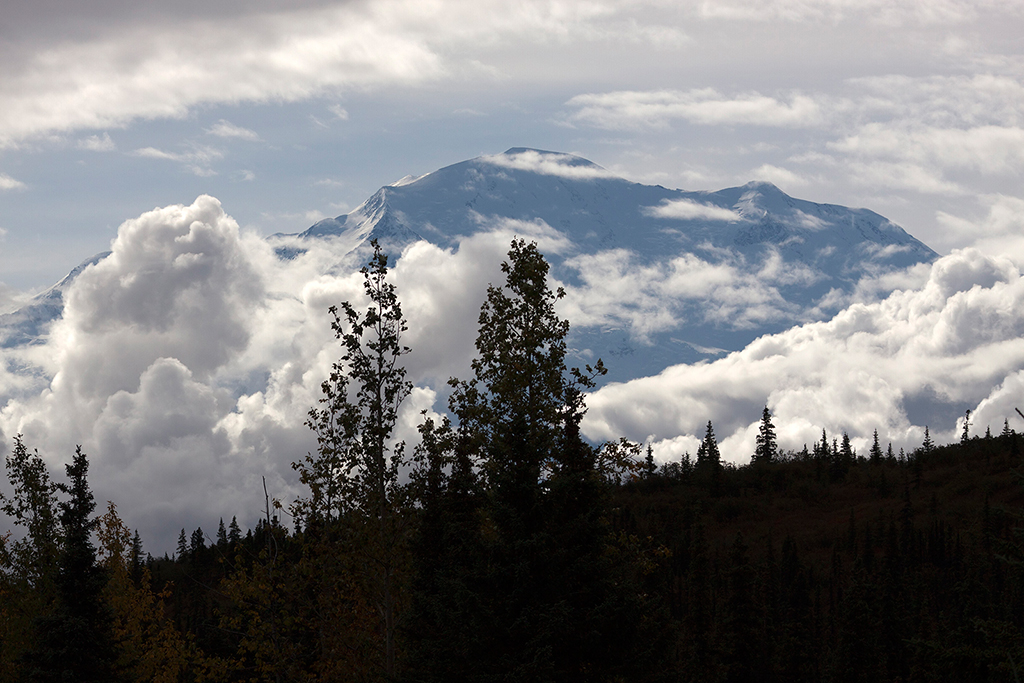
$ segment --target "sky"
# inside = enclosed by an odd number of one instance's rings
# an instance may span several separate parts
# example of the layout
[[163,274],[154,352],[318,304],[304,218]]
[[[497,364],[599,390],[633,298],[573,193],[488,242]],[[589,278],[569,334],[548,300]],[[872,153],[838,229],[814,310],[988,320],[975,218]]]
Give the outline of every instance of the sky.
[[[329,253],[282,269],[259,237],[301,231],[322,217],[347,213],[385,184],[476,156],[522,146],[578,154],[629,180],[689,190],[717,190],[760,178],[799,198],[873,209],[947,257],[909,292],[773,338],[776,352],[747,348],[741,355],[607,390],[591,400],[592,434],[653,438],[662,454],[688,446],[703,416],[642,422],[619,408],[641,396],[714,404],[698,387],[725,382],[754,415],[725,434],[746,445],[761,402],[782,384],[801,386],[774,399],[794,443],[820,427],[848,428],[861,438],[910,392],[941,392],[998,416],[1020,393],[1019,267],[1024,266],[1024,2],[931,0],[627,1],[434,2],[421,0],[177,3],[128,0],[4,2],[0,34],[0,311],[10,311],[96,253],[113,248],[115,256],[68,296],[68,311],[48,344],[7,358],[0,380],[7,403],[0,417],[5,440],[20,432],[43,452],[71,454],[75,442],[96,453],[97,490],[120,500],[157,549],[178,533],[159,520],[170,516],[212,530],[217,516],[236,514],[245,525],[262,505],[260,477],[267,477],[285,499],[296,492],[288,463],[310,446],[301,424],[332,357],[325,306],[360,293],[356,278],[325,274]],[[508,233],[504,228],[461,243],[458,254],[421,246],[395,274],[407,288],[410,314],[429,327],[438,292],[446,292],[470,334],[479,295],[457,297],[493,281]],[[877,406],[861,425],[843,423],[842,408],[804,425],[795,420],[852,372],[827,351],[867,333],[869,341],[848,349],[869,390],[845,405]],[[425,360],[404,430],[413,435],[412,414],[435,406],[431,381],[461,365]],[[929,359],[950,373],[949,387],[928,387],[906,359]],[[819,383],[813,391],[801,384],[799,349],[817,349]],[[883,428],[909,446],[922,427],[904,412]],[[979,320],[991,322],[969,340],[954,332]],[[881,366],[906,379],[885,384]],[[453,342],[447,352],[472,352],[467,342]]]

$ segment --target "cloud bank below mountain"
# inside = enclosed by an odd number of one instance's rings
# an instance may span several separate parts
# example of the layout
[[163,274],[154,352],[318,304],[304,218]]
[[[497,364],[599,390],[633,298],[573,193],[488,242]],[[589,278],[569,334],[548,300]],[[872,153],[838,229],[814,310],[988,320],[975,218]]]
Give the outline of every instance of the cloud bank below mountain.
[[[343,240],[319,240],[290,260],[278,258],[268,240],[242,232],[216,199],[203,195],[190,206],[169,206],[123,223],[107,257],[84,270],[65,293],[65,312],[43,344],[6,349],[0,378],[0,428],[7,443],[19,432],[56,467],[81,444],[92,459],[92,479],[99,500],[114,499],[154,551],[170,548],[180,526],[211,528],[222,515],[253,524],[262,506],[262,477],[273,495],[287,502],[299,492],[291,464],[316,446],[304,420],[341,348],[332,336],[327,308],[344,300],[362,302],[361,275]],[[861,449],[876,427],[882,439],[909,448],[920,442],[926,416],[947,415],[945,423],[929,423],[937,440],[953,438],[964,409],[974,409],[976,429],[1001,428],[1024,384],[1024,279],[1011,261],[964,249],[899,277],[906,288],[879,300],[868,283],[861,299],[828,321],[811,323],[759,339],[742,350],[711,362],[670,367],[656,376],[605,386],[591,395],[584,433],[595,441],[623,436],[652,442],[660,459],[679,457],[713,419],[726,458],[742,463],[752,451],[756,424],[765,403],[774,411],[782,445],[793,449],[820,437],[821,429],[849,432]],[[673,301],[711,296],[706,290],[717,281],[715,305],[737,320],[773,305],[771,283],[810,275],[777,272],[768,266],[745,280],[727,267],[676,259],[640,268],[625,248],[572,257],[573,245],[565,235],[543,223],[481,218],[481,230],[447,249],[422,241],[407,246],[392,271],[409,323],[409,378],[418,386],[404,407],[398,437],[413,440],[421,411],[443,411],[445,381],[451,376],[468,377],[479,308],[489,282],[501,282],[500,264],[514,235],[536,238],[543,252],[568,254],[563,267],[581,274],[560,309],[575,325],[620,326],[636,337],[683,325]],[[620,274],[597,280],[597,272]]]

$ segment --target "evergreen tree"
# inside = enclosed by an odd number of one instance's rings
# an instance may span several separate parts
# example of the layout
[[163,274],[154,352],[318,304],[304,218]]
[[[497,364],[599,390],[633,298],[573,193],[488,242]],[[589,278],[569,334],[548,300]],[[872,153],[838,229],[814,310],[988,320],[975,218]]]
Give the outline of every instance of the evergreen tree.
[[657,466],[654,460],[652,447],[649,443],[646,450],[646,454],[644,466],[644,477],[648,479],[652,478],[657,473]]
[[844,465],[848,467],[854,462],[856,456],[851,444],[851,443],[848,433],[844,431],[842,439],[842,446],[841,457]]
[[817,680],[815,673],[815,663],[818,649],[815,637],[809,572],[799,559],[795,543],[788,535],[783,541],[781,563],[779,575],[782,610],[777,638],[779,646],[779,680],[806,683]]
[[421,441],[415,452],[417,467],[412,474],[413,484],[420,507],[419,523],[411,543],[414,570],[411,586],[410,616],[405,631],[409,652],[405,669],[407,680],[439,683],[457,680],[471,680],[479,672],[480,650],[487,642],[485,627],[492,622],[485,613],[481,594],[485,563],[481,525],[481,500],[478,481],[469,456],[465,434],[457,435],[446,417],[439,427],[430,418],[420,426]]
[[710,471],[719,469],[721,466],[721,458],[712,423],[709,419],[706,428],[706,432],[700,445],[698,451],[696,466],[700,470]]
[[550,645],[537,637],[545,630],[539,620],[545,609],[543,564],[547,559],[543,528],[545,522],[543,472],[546,464],[557,449],[562,425],[567,414],[568,384],[563,373],[568,323],[557,318],[553,303],[565,293],[547,288],[548,267],[535,246],[516,239],[501,270],[506,276],[506,287],[489,286],[479,318],[478,356],[472,363],[474,378],[466,383],[453,381],[452,412],[459,417],[460,427],[481,448],[480,457],[488,491],[488,512],[496,530],[488,602],[494,621],[486,631],[492,641],[487,648],[492,661],[480,663],[493,676],[504,669],[510,680],[534,680],[553,667]]
[[184,528],[181,528],[177,543],[177,550],[175,559],[179,562],[183,561],[188,557],[189,549],[187,536]]
[[226,548],[228,544],[227,530],[225,526],[223,518],[220,518],[216,540],[216,544],[221,551]]
[[[869,460],[871,463],[876,465],[882,462],[883,455],[879,440],[877,428],[875,429],[873,435],[873,442],[869,454]],[[891,451],[891,444],[890,446],[890,453]]]
[[761,679],[764,672],[764,662],[760,661],[760,652],[764,635],[759,629],[760,619],[754,598],[755,586],[755,572],[748,559],[746,545],[738,532],[730,553],[727,584],[728,591],[724,606],[723,641],[727,671],[725,679],[728,683],[748,683]]
[[90,536],[97,522],[91,517],[96,504],[87,482],[88,460],[79,447],[71,463],[65,466],[69,483],[57,486],[69,498],[59,504],[63,542],[58,563],[58,589],[55,609],[38,620],[36,643],[26,656],[28,680],[50,683],[68,681],[106,683],[116,680],[112,634],[112,616],[102,596],[107,577],[96,562],[96,551]]
[[848,434],[844,431],[842,435],[842,446],[840,447],[837,439],[833,438],[833,443],[831,449],[830,472],[830,477],[833,482],[841,481],[846,475],[854,460],[854,455]]
[[763,410],[761,422],[756,440],[756,447],[753,462],[757,464],[766,464],[774,462],[778,456],[778,449],[775,428],[771,420],[771,414],[766,404]]
[[[143,544],[138,530],[136,528],[131,540],[130,563],[129,568],[131,579],[137,583],[141,582],[143,565]],[[111,507],[114,504],[110,503]]]
[[930,436],[929,428],[926,424],[921,450],[925,453],[930,453],[934,448],[934,443]]
[[971,410],[968,409],[965,414],[964,420],[962,425],[961,442],[962,444],[966,444],[970,439],[970,433],[971,421],[970,423]]
[[826,431],[823,427],[821,441],[815,445],[815,458],[827,461],[831,461],[831,451]]
[[596,453],[578,435],[584,408],[582,390],[593,386],[593,377],[604,372],[602,363],[583,372],[565,367],[567,324],[556,315],[553,304],[565,293],[547,288],[548,266],[535,245],[514,240],[502,269],[507,279],[503,287],[490,286],[481,313],[473,380],[453,383],[452,412],[459,418],[459,429],[476,452],[483,478],[488,554],[481,612],[489,621],[479,630],[483,640],[475,669],[477,680],[526,681],[600,681],[621,677],[628,664],[643,661],[638,616],[647,612],[627,568],[612,562],[607,551],[611,539],[606,520],[605,482],[596,469]]
[[686,612],[683,620],[680,646],[683,651],[683,680],[702,681],[719,680],[718,661],[714,630],[715,622],[714,586],[709,547],[703,522],[699,520],[694,525],[690,541],[688,569],[685,585]]
[[721,457],[711,421],[709,419],[705,435],[698,449],[695,469],[700,481],[705,485],[712,496],[720,495],[722,471]]
[[240,542],[242,537],[239,525],[235,516],[233,516],[228,530],[228,540],[231,547],[235,547]]
[[191,535],[189,549],[189,555],[194,561],[198,559],[201,553],[206,549],[205,538],[205,534],[201,528],[202,527],[198,527]]

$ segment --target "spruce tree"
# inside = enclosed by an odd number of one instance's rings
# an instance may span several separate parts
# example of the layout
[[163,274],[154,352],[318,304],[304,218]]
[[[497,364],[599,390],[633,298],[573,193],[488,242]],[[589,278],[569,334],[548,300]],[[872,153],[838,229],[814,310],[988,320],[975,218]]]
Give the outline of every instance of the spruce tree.
[[205,534],[200,526],[194,531],[193,531],[190,538],[189,553],[193,560],[197,560],[201,554],[206,548],[205,539]]
[[706,431],[698,451],[697,462],[697,467],[699,470],[712,471],[721,468],[721,458],[712,423],[709,419],[706,427]]
[[753,462],[757,464],[768,464],[774,462],[778,456],[778,449],[775,428],[771,419],[771,414],[766,404],[763,411],[758,434],[756,438],[756,447]]
[[643,661],[638,635],[644,632],[636,618],[645,612],[627,570],[609,558],[605,483],[596,470],[594,449],[582,441],[578,428],[585,409],[582,390],[593,386],[593,377],[604,372],[602,363],[583,371],[565,368],[567,323],[556,315],[553,304],[565,293],[547,286],[548,265],[535,245],[515,239],[502,266],[505,286],[489,286],[481,314],[473,379],[463,382],[452,380],[451,408],[467,443],[474,449],[483,479],[488,556],[479,612],[488,621],[481,625],[475,677],[479,680],[524,681],[599,681],[622,677],[625,666]]
[[225,526],[223,518],[220,518],[216,540],[217,547],[222,550],[226,548],[228,544],[227,530]]
[[54,610],[38,619],[36,644],[26,656],[28,680],[50,683],[69,681],[85,683],[107,683],[118,679],[115,672],[111,614],[102,594],[107,578],[96,560],[96,551],[90,536],[97,522],[92,516],[96,503],[87,482],[88,460],[79,446],[71,464],[66,465],[68,483],[57,486],[69,498],[59,503],[59,515],[63,541],[58,561],[57,600]]
[[844,430],[842,440],[842,460],[844,465],[848,467],[854,462],[856,456],[851,444],[851,442],[848,434]]
[[189,553],[188,539],[184,527],[180,531],[177,543],[177,550],[175,559],[179,562],[183,561],[187,558]]
[[760,656],[765,635],[759,627],[761,621],[755,600],[755,572],[747,557],[747,548],[741,534],[737,533],[730,553],[727,574],[727,591],[725,599],[722,629],[723,648],[725,652],[726,673],[725,680],[729,683],[746,683],[758,680],[763,673],[764,664]]
[[657,473],[657,466],[654,460],[652,446],[648,444],[646,452],[644,467],[644,476],[647,480],[651,478]]
[[228,541],[231,547],[235,547],[240,542],[242,537],[239,524],[238,526],[237,517],[233,515],[228,531]]
[[720,495],[722,471],[721,457],[711,421],[709,420],[707,424],[704,438],[698,450],[696,466],[697,475],[712,496]]
[[[869,455],[869,460],[872,464],[876,465],[882,462],[883,455],[879,440],[877,428],[875,429],[873,435],[873,441]],[[891,452],[891,445],[890,450]]]
[[408,656],[405,667],[405,678],[411,681],[441,683],[458,680],[470,680],[479,673],[480,651],[487,641],[486,626],[493,621],[487,617],[481,597],[485,563],[481,525],[479,484],[469,454],[465,434],[458,436],[446,417],[439,426],[429,419],[419,427],[421,439],[414,456],[417,466],[412,475],[412,484],[419,507],[419,523],[411,541],[413,564],[410,613],[405,629]]
[[925,453],[930,453],[934,448],[934,443],[930,435],[929,427],[926,425],[924,433],[924,436],[921,448],[921,451]]
[[815,444],[815,458],[829,461],[831,456],[829,444],[826,431],[823,427],[822,432],[822,437],[820,442]]
[[567,413],[568,385],[564,370],[568,324],[554,313],[554,304],[565,292],[552,292],[547,285],[548,266],[535,245],[515,240],[501,269],[507,279],[504,287],[490,286],[479,317],[478,356],[472,363],[474,378],[466,382],[452,381],[451,409],[459,418],[460,428],[480,445],[480,461],[488,492],[488,512],[495,530],[487,600],[494,622],[485,630],[491,641],[486,649],[491,659],[480,664],[493,676],[504,670],[511,681],[542,678],[554,666],[541,617],[545,611],[545,595],[549,590],[543,569],[550,547],[545,543],[544,468],[558,446],[561,427]]

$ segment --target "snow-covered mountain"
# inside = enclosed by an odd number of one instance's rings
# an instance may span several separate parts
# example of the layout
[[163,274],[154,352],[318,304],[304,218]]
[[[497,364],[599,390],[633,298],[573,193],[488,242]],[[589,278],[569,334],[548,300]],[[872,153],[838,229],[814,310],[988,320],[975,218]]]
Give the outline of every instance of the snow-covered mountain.
[[[753,339],[807,321],[827,318],[857,296],[886,296],[899,281],[882,277],[936,259],[937,254],[891,221],[871,211],[794,199],[770,183],[758,182],[712,192],[690,192],[630,182],[585,159],[572,155],[515,147],[502,154],[479,157],[383,187],[351,213],[318,222],[302,233],[268,237],[281,259],[291,259],[329,239],[335,252],[367,253],[369,239],[377,238],[392,255],[420,239],[453,249],[460,239],[481,231],[502,230],[528,238],[541,239],[556,278],[568,288],[564,312],[574,322],[573,349],[582,362],[603,357],[611,369],[610,379],[621,380],[654,374],[670,365],[701,360],[742,348]],[[61,315],[63,292],[83,268],[106,257],[102,253],[88,260],[28,306],[0,318],[0,344],[8,348],[32,343],[45,336],[49,323]]]
[[502,154],[475,158],[381,188],[351,213],[321,221],[296,236],[277,236],[279,255],[291,257],[316,240],[337,240],[353,251],[374,237],[393,253],[420,238],[450,248],[461,238],[482,230],[502,228],[530,237],[545,235],[562,240],[547,253],[555,276],[571,289],[567,310],[574,323],[574,346],[584,359],[602,356],[612,369],[610,378],[620,380],[656,373],[669,365],[703,359],[742,348],[757,336],[826,317],[848,304],[858,289],[882,297],[893,290],[879,278],[938,258],[935,252],[894,223],[871,211],[794,199],[769,182],[754,182],[713,192],[690,192],[630,182],[578,156],[514,147]]

